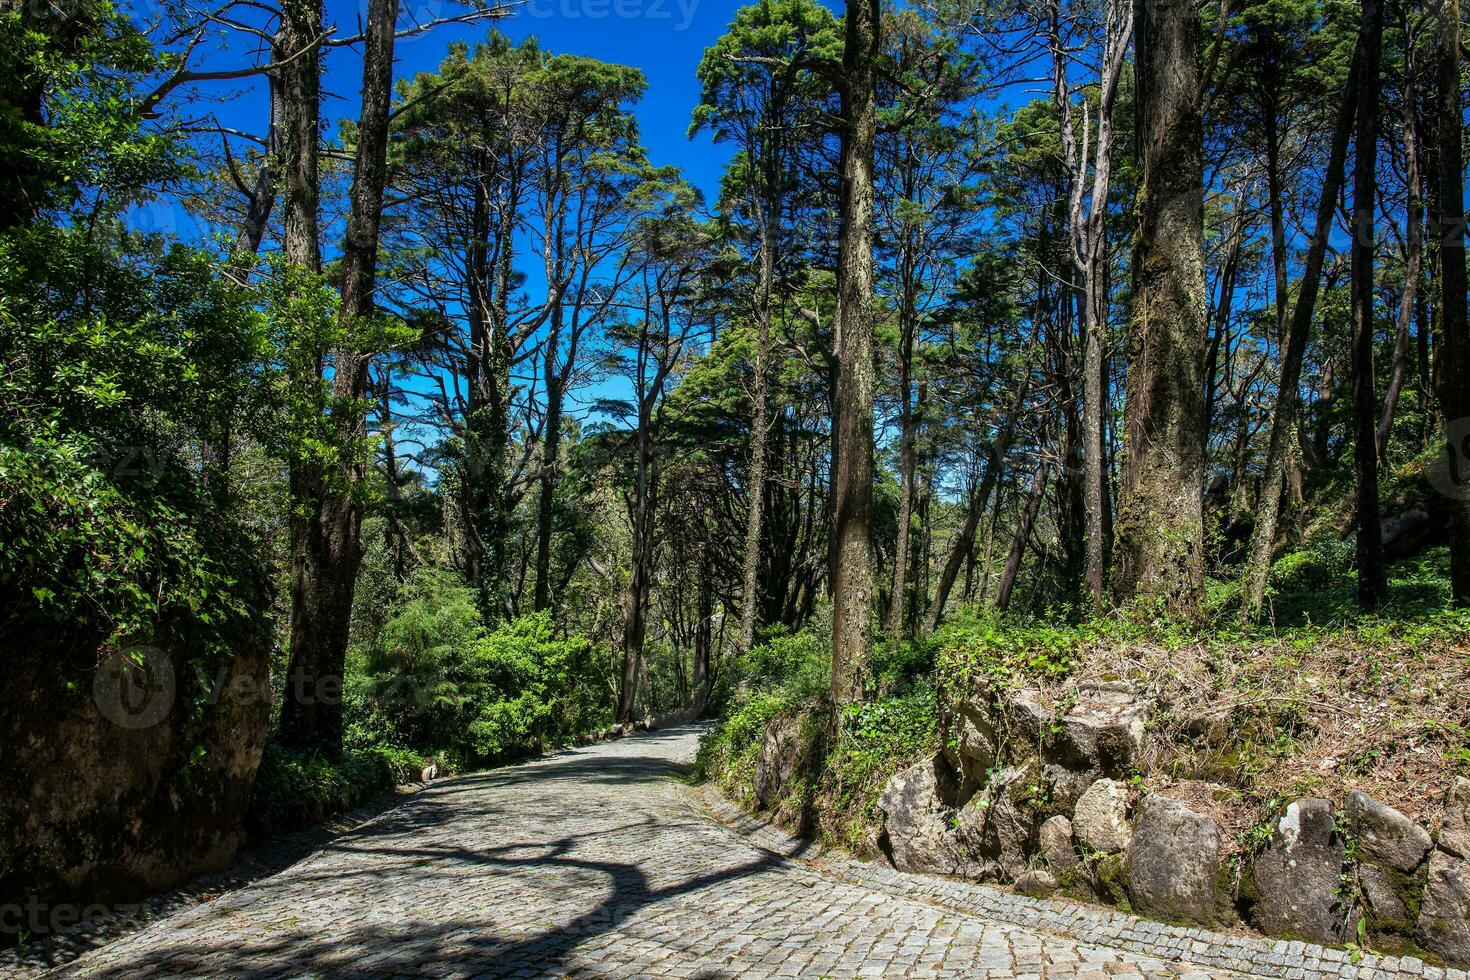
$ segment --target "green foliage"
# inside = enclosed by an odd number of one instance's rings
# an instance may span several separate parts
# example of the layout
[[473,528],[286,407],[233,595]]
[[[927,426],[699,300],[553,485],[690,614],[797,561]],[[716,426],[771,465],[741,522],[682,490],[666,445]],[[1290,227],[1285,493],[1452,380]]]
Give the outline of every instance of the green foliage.
[[411,751],[381,747],[349,750],[338,760],[323,755],[286,748],[272,742],[267,744],[256,778],[247,824],[253,836],[265,837],[312,825],[354,808],[399,784],[416,780],[427,761]]
[[[1271,566],[1268,600],[1277,627],[1343,626],[1369,622],[1376,617],[1363,617],[1357,607],[1352,539],[1328,533],[1314,537],[1304,547],[1284,554]],[[1438,616],[1450,606],[1449,551],[1442,546],[1390,565],[1389,598],[1376,618],[1410,627],[1414,620]]]
[[970,607],[954,615],[936,632],[933,641],[939,650],[938,661],[940,673],[954,680],[982,677],[1004,683],[1032,676],[1064,676],[1074,664],[1076,647],[1092,630],[1088,627],[1019,621],[988,610]]
[[544,611],[503,624],[473,648],[469,666],[476,679],[469,698],[473,717],[469,730],[474,751],[482,759],[499,759],[533,748],[565,744],[597,726],[611,721],[605,694],[597,690],[593,649],[582,637],[557,638],[549,613]]
[[75,0],[64,5],[8,4],[0,9],[0,176],[0,214],[35,212],[52,215],[79,206],[97,214],[116,215],[146,187],[180,173],[180,146],[172,136],[143,130],[135,107],[137,80],[166,66],[149,42],[114,5],[104,0]]
[[914,757],[934,747],[938,723],[937,702],[932,688],[925,686],[905,696],[848,705],[843,712],[843,748],[850,752],[863,752],[899,757]]
[[937,750],[939,725],[937,700],[931,687],[922,686],[909,695],[850,705],[845,709],[842,739],[828,758],[818,782],[819,819],[824,834],[861,853],[870,850],[884,819],[877,803],[889,776]]
[[758,690],[779,690],[788,697],[797,700],[806,700],[825,696],[830,687],[830,640],[811,630],[805,630],[793,634],[778,632],[737,659],[731,669],[739,684]]
[[420,568],[399,588],[391,615],[368,645],[352,652],[346,684],[349,747],[403,746],[428,754],[446,755],[468,766],[485,764],[568,743],[611,720],[608,697],[601,683],[601,655],[585,638],[559,636],[547,612],[529,615],[486,631],[471,589],[442,569]]
[[[0,235],[0,358],[8,366],[0,376],[0,398],[9,409],[0,420],[0,552],[3,562],[0,628],[10,635],[38,635],[62,625],[96,641],[118,638],[162,640],[173,626],[187,622],[202,631],[192,639],[204,655],[230,656],[243,622],[261,613],[265,575],[255,539],[236,524],[228,501],[209,491],[210,467],[198,465],[199,443],[219,432],[225,421],[266,402],[259,370],[268,350],[259,320],[243,304],[236,288],[216,277],[206,255],[159,241],[39,226]],[[237,435],[256,432],[248,413]]]
[[754,691],[740,696],[701,739],[695,766],[697,777],[704,779],[715,779],[728,788],[737,781],[739,773],[747,775],[757,753],[767,724],[781,713],[789,702],[783,695],[768,692]]

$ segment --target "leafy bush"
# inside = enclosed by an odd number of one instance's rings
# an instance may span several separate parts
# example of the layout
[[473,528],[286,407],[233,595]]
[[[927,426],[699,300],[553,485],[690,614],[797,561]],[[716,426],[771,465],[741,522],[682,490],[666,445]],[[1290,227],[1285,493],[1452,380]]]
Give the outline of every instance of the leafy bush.
[[756,691],[742,695],[701,739],[694,769],[698,778],[712,779],[729,788],[748,775],[760,747],[766,726],[788,706],[788,700],[780,694]]
[[979,675],[1004,683],[1028,676],[1058,676],[1067,674],[1075,663],[1077,645],[1087,638],[1091,630],[1086,624],[1079,626],[1018,622],[991,610],[969,607],[958,612],[936,632],[933,641],[938,650],[938,670],[950,680],[960,681]]
[[353,652],[346,681],[347,743],[351,747],[391,746],[451,757],[466,766],[482,765],[569,742],[611,720],[611,709],[594,648],[582,637],[558,637],[547,611],[512,621],[486,632],[472,591],[447,571],[421,567],[401,586],[392,613],[367,647]]
[[738,658],[732,669],[738,684],[749,689],[770,691],[778,689],[798,700],[823,696],[830,689],[830,641],[810,629],[791,634],[776,634]]
[[427,761],[413,752],[380,747],[352,750],[335,760],[318,753],[289,749],[272,742],[267,744],[257,775],[247,822],[253,836],[265,837],[312,825],[351,809],[396,785],[416,779]]
[[824,836],[860,853],[872,853],[883,818],[877,802],[890,776],[938,749],[939,714],[934,691],[925,684],[909,695],[851,705],[845,709],[842,738],[827,760],[817,790],[818,826]]
[[556,638],[549,611],[543,611],[504,624],[473,646],[467,667],[475,680],[469,687],[468,701],[470,746],[478,759],[493,760],[548,746],[567,744],[591,729],[612,720],[605,693],[598,688],[592,646],[582,637]]
[[[0,402],[8,408],[0,417],[0,641],[15,657],[14,670],[32,669],[59,689],[85,683],[101,643],[146,643],[187,653],[188,675],[214,676],[241,648],[244,636],[265,636],[270,582],[258,537],[243,525],[230,498],[216,491],[217,466],[202,452],[205,442],[233,419],[237,438],[264,437],[248,409],[268,397],[261,379],[265,347],[260,325],[236,287],[218,281],[205,255],[150,239],[37,225],[0,233]],[[205,711],[201,684],[189,687],[191,719]]]

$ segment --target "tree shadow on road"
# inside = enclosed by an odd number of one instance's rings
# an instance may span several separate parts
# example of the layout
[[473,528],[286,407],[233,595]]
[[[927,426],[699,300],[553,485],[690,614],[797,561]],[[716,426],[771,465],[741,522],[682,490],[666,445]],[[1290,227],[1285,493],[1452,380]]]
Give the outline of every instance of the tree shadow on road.
[[[495,821],[501,814],[525,818],[525,801],[511,797],[503,808],[491,804],[485,789],[562,781],[632,785],[670,778],[675,767],[661,757],[570,753],[556,761],[458,778],[421,793],[410,803],[337,841],[314,860],[234,896],[220,908],[238,910],[248,922],[253,909],[269,908],[248,931],[210,936],[207,926],[198,942],[110,957],[101,975],[116,976],[133,971],[246,976],[315,974],[350,978],[400,975],[529,976],[569,972],[658,973],[657,964],[619,961],[619,949],[585,949],[586,963],[572,956],[577,947],[599,947],[598,937],[622,931],[636,938],[629,948],[646,949],[661,942],[648,934],[662,929],[649,913],[684,896],[775,870],[801,854],[781,855],[754,847],[755,857],[728,867],[701,871],[605,858],[609,843],[627,835],[642,839],[642,854],[666,853],[657,839],[684,830],[702,822],[673,815],[618,821],[588,831],[480,847],[426,840],[472,807],[477,821]],[[428,878],[458,879],[467,887],[519,874],[501,894],[488,893],[502,904],[442,921],[387,920],[387,910],[371,908],[374,891],[391,899],[396,881],[404,888]],[[375,879],[345,931],[327,922],[314,929],[308,920],[316,900],[340,911],[332,902],[361,893],[338,885],[361,876]],[[585,807],[548,815],[548,831],[559,821],[609,815],[606,803],[590,797]],[[526,881],[543,892],[545,908],[510,907],[527,895]],[[710,969],[695,975],[709,978],[740,975],[739,966]],[[688,968],[696,952],[673,950],[668,961]],[[266,939],[259,930],[275,921],[292,927]],[[452,880],[444,893],[448,913],[456,896]],[[588,874],[602,879],[603,887],[584,885]],[[599,844],[597,856],[585,854],[591,843]],[[662,883],[650,884],[649,869]],[[528,918],[540,927],[527,932]]]

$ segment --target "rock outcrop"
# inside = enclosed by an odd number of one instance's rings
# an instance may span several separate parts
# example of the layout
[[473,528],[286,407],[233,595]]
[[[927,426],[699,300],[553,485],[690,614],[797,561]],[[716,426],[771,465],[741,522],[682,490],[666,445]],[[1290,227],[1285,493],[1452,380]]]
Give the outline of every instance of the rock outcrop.
[[877,803],[886,815],[885,829],[888,853],[895,867],[902,871],[948,874],[963,874],[970,867],[961,857],[953,832],[954,809],[946,803],[943,787],[954,780],[946,762],[940,755],[925,760],[892,776]]
[[[984,683],[959,699],[945,712],[942,753],[891,778],[879,803],[887,816],[885,850],[898,868],[1014,883],[1025,895],[1045,896],[1061,890],[1171,922],[1221,926],[1244,919],[1269,936],[1341,945],[1358,939],[1361,924],[1374,948],[1409,954],[1420,948],[1452,965],[1470,965],[1470,779],[1456,779],[1431,830],[1362,792],[1351,792],[1342,803],[1344,823],[1338,827],[1334,802],[1317,798],[1297,800],[1279,818],[1263,851],[1236,864],[1216,820],[1165,791],[1148,794],[1134,807],[1128,779],[1143,765],[1151,704],[1126,683],[1081,684],[1056,696]],[[1188,732],[1214,738],[1220,719],[1203,716]]]
[[268,676],[269,626],[262,618],[257,631],[241,630],[233,657],[213,665],[188,659],[184,641],[119,649],[98,646],[82,651],[84,682],[64,691],[57,684],[57,663],[75,663],[76,650],[47,650],[39,641],[10,665],[13,695],[0,719],[0,743],[6,746],[5,776],[0,777],[0,903],[38,901],[44,904],[126,902],[171,888],[197,875],[229,867],[245,837],[244,821],[264,744],[271,698]]
[[757,802],[763,808],[769,808],[782,798],[808,760],[809,739],[804,738],[806,715],[781,715],[771,720],[766,727],[761,748],[755,761],[752,783]]
[[1341,943],[1354,934],[1358,913],[1342,886],[1346,850],[1335,825],[1332,803],[1324,799],[1310,798],[1292,803],[1275,826],[1269,846],[1253,861],[1251,922],[1267,934],[1301,938],[1324,943]]
[[1448,792],[1441,811],[1437,841],[1438,848],[1455,857],[1470,859],[1470,779],[1457,777]]
[[1040,851],[1051,871],[1060,878],[1075,874],[1082,864],[1075,846],[1074,828],[1071,820],[1064,816],[1056,815],[1043,822],[1038,832],[1038,840]]
[[1128,893],[1135,910],[1166,920],[1211,925],[1221,922],[1224,899],[1218,885],[1222,854],[1220,830],[1213,819],[1163,795],[1153,794],[1141,801],[1128,858]]
[[1450,963],[1470,964],[1470,861],[1437,850],[1430,857],[1418,926],[1423,945],[1426,949]]
[[1421,864],[1434,844],[1429,833],[1400,812],[1358,791],[1352,791],[1347,797],[1345,810],[1347,818],[1365,859],[1404,873],[1412,872]]
[[972,867],[982,869],[975,877],[1011,882],[1016,880],[1027,868],[1030,855],[1035,853],[1037,822],[1030,796],[1035,780],[1033,768],[1009,767],[995,772],[983,789],[960,809],[954,833],[956,842]]
[[1128,788],[1123,784],[1111,779],[1104,778],[1096,781],[1078,799],[1072,819],[1072,827],[1076,839],[1088,850],[1106,853],[1126,851],[1132,839],[1133,831],[1128,819]]

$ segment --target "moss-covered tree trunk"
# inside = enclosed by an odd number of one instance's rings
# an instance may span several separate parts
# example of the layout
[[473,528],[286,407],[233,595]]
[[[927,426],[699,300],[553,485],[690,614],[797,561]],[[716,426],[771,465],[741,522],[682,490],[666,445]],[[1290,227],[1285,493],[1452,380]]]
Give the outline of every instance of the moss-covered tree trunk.
[[833,636],[831,688],[834,731],[840,722],[843,706],[862,699],[868,668],[874,571],[871,538],[874,453],[873,418],[874,370],[873,303],[873,167],[877,123],[876,79],[880,24],[879,0],[847,0],[841,98],[843,117],[837,283],[838,301],[836,338],[839,366],[833,423],[832,497],[833,501]]
[[1203,528],[1202,517],[1205,311],[1206,305],[1203,247],[1202,125],[1198,104],[1200,20],[1192,0],[1159,0],[1138,5],[1136,54],[1138,146],[1140,181],[1136,204],[1138,219],[1133,258],[1134,303],[1128,341],[1125,458],[1116,533],[1114,585],[1121,601],[1158,600],[1176,615],[1196,616],[1203,596]]

